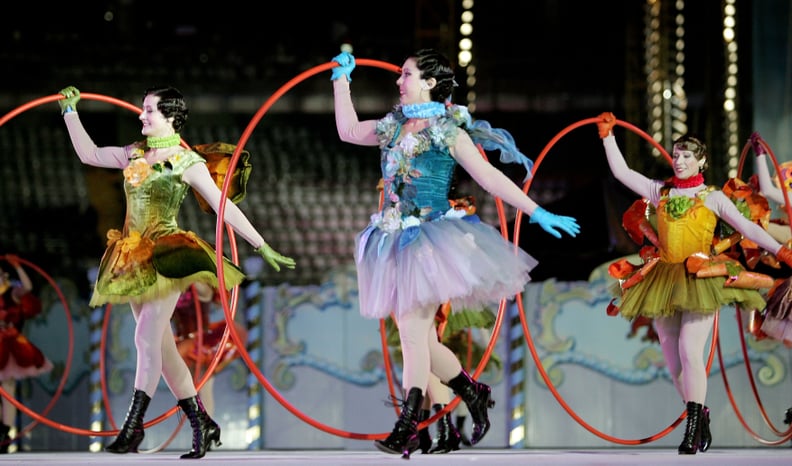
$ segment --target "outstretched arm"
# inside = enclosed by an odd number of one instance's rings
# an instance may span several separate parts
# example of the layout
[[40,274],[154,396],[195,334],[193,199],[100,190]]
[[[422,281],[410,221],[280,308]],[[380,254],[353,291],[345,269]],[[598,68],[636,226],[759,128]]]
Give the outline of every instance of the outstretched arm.
[[530,216],[530,223],[538,223],[546,232],[560,239],[562,234],[555,229],[560,229],[574,237],[579,233],[580,228],[575,219],[571,217],[561,216],[549,213],[523,192],[513,181],[483,158],[467,132],[459,130],[456,143],[451,149],[451,153],[460,164],[483,189]]
[[714,191],[707,196],[705,205],[731,226],[741,233],[745,237],[755,242],[762,248],[768,251],[775,253],[781,245],[761,226],[745,217],[737,208],[731,200],[721,191]]
[[224,220],[229,225],[261,254],[273,268],[280,271],[280,264],[290,269],[295,267],[294,259],[281,255],[271,248],[250,222],[238,206],[228,199],[221,199],[222,193],[213,180],[205,163],[196,163],[185,170],[182,176],[182,180],[194,188],[207,202],[215,212],[219,211],[221,201],[225,201]]

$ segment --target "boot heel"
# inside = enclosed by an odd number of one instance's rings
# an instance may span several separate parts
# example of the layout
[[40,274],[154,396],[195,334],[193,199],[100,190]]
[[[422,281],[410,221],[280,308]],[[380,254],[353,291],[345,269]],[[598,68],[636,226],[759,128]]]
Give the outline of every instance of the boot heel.
[[[432,437],[431,437],[428,426],[418,430],[418,436],[419,442],[418,447],[421,451],[422,454],[430,453],[433,443]],[[418,418],[418,422],[419,424],[429,419],[430,415],[430,411],[422,409]]]
[[218,447],[222,445],[222,443],[220,439],[220,434],[221,432],[219,428],[218,428],[211,433],[208,438],[208,441],[211,446],[213,442],[215,447]]
[[144,438],[144,434],[141,430],[140,433],[129,434],[132,436],[126,436],[127,440],[125,442],[124,437],[119,436],[114,442],[106,447],[105,451],[118,454],[133,453],[139,453],[139,446]]
[[190,452],[181,455],[180,459],[196,459],[203,458],[212,444],[221,445],[220,438],[221,429],[206,411],[199,397],[197,396],[177,401],[179,406],[185,414],[189,421],[193,432],[192,448]]
[[711,447],[712,437],[710,427],[710,409],[706,406],[702,406],[701,419],[699,451],[703,453],[707,451]]
[[143,424],[143,419],[151,399],[146,393],[141,390],[135,389],[133,393],[133,397],[123,425],[114,441],[105,447],[105,450],[111,453],[121,454],[138,452],[138,448],[145,436]]
[[[436,444],[428,453],[434,454],[436,453],[443,454],[458,450],[461,439],[461,435],[452,421],[450,411],[439,418],[436,424],[437,427]],[[441,404],[435,404],[434,407],[435,412],[439,413],[444,409],[445,405]]]
[[401,413],[390,435],[385,440],[375,440],[375,446],[381,451],[392,454],[401,454],[403,459],[409,459],[411,453],[417,449],[420,443],[417,429],[420,407],[423,400],[422,390],[416,387],[409,389],[406,400],[403,400]]
[[405,445],[402,452],[402,459],[410,459],[411,453],[417,450],[419,445],[419,441],[417,437],[411,437]]
[[455,377],[446,383],[453,390],[455,394],[460,396],[467,406],[473,421],[473,431],[470,441],[472,445],[479,443],[487,433],[490,427],[490,423],[487,410],[494,407],[495,403],[491,395],[491,389],[488,385],[475,381],[463,370]]
[[681,455],[694,455],[700,447],[701,443],[702,404],[693,402],[688,402],[686,406],[687,408],[687,420],[686,429],[684,434],[682,443],[678,446],[678,453]]

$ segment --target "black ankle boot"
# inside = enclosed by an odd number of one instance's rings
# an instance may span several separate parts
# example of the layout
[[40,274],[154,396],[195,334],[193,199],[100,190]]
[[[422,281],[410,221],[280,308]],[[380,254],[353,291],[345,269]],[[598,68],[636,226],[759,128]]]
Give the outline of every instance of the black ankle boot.
[[792,425],[792,407],[786,410],[785,415],[784,423],[788,425]]
[[394,454],[401,454],[403,458],[409,459],[411,453],[417,449],[419,445],[417,429],[420,408],[423,400],[422,390],[419,388],[414,387],[409,390],[406,400],[403,401],[401,413],[390,435],[384,440],[375,440],[375,446],[383,452]]
[[[437,422],[437,428],[436,443],[429,453],[450,453],[448,452],[459,450],[459,445],[461,440],[461,436],[451,419],[450,412],[442,416]],[[433,407],[436,413],[441,412],[446,405],[436,404]]]
[[475,445],[483,439],[490,427],[490,423],[487,410],[495,406],[495,401],[491,399],[491,391],[490,386],[473,380],[463,369],[459,375],[448,381],[447,385],[466,403],[473,422],[473,433],[470,439],[471,445]]
[[455,425],[460,435],[460,439],[463,446],[472,446],[470,441],[465,432],[464,428],[465,424],[466,416],[456,416],[456,421]]
[[696,454],[701,442],[702,405],[694,402],[687,402],[687,424],[682,443],[678,446],[678,454]]
[[105,451],[121,454],[132,452],[133,453],[138,453],[138,447],[144,438],[144,434],[143,419],[151,399],[144,391],[135,389],[133,393],[133,397],[123,425],[114,441],[109,445],[105,447]]
[[[427,425],[427,427],[423,428],[418,431],[419,447],[418,447],[423,455],[429,453],[432,446],[433,441]],[[430,411],[428,410],[422,409],[418,419],[418,423],[425,421],[430,418]]]
[[8,453],[9,446],[12,440],[9,436],[10,426],[6,425],[7,424],[0,423],[0,454],[4,454]]
[[204,457],[212,442],[219,446],[222,444],[220,440],[221,429],[210,417],[206,411],[199,397],[195,396],[190,398],[179,400],[178,405],[185,414],[190,423],[193,432],[192,441],[192,447],[191,451],[182,455],[180,459],[198,459]]
[[703,406],[701,414],[701,431],[699,449],[700,452],[706,452],[710,447],[712,441],[712,437],[710,427],[710,411],[707,406]]

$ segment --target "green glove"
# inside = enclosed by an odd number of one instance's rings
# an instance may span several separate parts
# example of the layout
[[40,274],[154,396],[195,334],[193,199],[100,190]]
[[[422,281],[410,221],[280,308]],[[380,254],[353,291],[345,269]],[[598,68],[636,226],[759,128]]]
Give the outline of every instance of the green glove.
[[281,264],[290,269],[294,269],[296,264],[294,259],[289,257],[284,256],[273,249],[265,242],[265,243],[255,251],[262,256],[276,271],[280,271],[280,264]]
[[58,100],[59,107],[60,105],[62,115],[76,110],[76,105],[80,98],[80,92],[77,88],[73,86],[69,86],[61,90],[60,93],[65,98]]

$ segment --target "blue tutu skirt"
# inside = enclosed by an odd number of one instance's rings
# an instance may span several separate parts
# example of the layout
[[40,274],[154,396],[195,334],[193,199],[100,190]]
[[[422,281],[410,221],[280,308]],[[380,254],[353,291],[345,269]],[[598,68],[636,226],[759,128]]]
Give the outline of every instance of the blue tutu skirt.
[[361,315],[368,318],[384,318],[393,313],[397,318],[416,310],[440,305],[450,300],[452,312],[492,306],[505,298],[510,298],[523,291],[525,284],[530,281],[529,272],[538,264],[537,260],[505,239],[496,229],[487,224],[455,218],[443,218],[403,230],[388,232],[380,228],[370,227],[357,235],[355,254],[357,269]]

